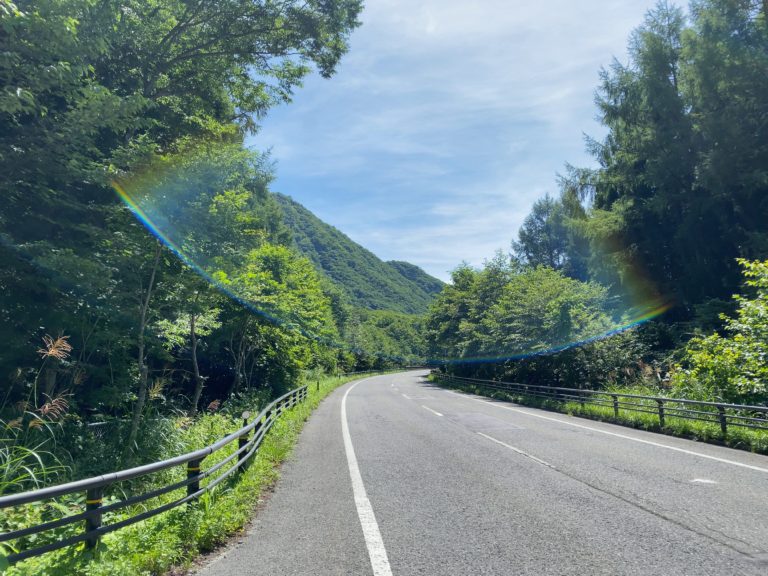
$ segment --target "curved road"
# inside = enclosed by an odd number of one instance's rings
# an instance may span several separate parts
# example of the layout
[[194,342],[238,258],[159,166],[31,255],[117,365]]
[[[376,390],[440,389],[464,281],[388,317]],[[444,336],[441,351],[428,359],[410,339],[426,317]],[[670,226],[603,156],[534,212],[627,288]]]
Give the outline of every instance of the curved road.
[[374,377],[345,385],[328,397],[309,420],[272,496],[258,514],[245,537],[196,573],[201,576],[262,575],[529,575],[768,575],[768,458],[747,453],[533,409],[441,389],[427,382],[422,371]]

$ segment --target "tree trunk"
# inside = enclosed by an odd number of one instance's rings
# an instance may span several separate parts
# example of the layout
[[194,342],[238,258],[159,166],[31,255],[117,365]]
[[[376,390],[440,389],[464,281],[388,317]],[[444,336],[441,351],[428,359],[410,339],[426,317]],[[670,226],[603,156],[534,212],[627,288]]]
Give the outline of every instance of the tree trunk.
[[239,333],[240,337],[236,351],[234,345],[234,341],[237,334],[235,332],[230,339],[230,353],[234,362],[234,376],[232,384],[227,393],[227,397],[229,397],[240,389],[242,382],[247,356],[247,346],[246,337],[248,322],[247,320],[243,322],[242,327]]
[[126,453],[131,450],[136,440],[147,396],[148,382],[148,368],[145,361],[145,332],[148,321],[149,307],[161,254],[161,245],[158,240],[156,247],[155,256],[151,271],[149,282],[140,305],[140,312],[139,329],[137,337],[137,360],[139,376],[139,385],[137,399],[134,405],[130,432],[125,448]]
[[192,403],[189,414],[190,417],[195,417],[198,410],[198,405],[203,388],[203,380],[200,375],[197,354],[197,341],[195,325],[196,319],[196,314],[192,313],[190,316],[190,327],[191,349],[191,353],[193,369],[195,384],[195,388],[193,396]]
[[47,368],[45,372],[44,383],[44,395],[50,399],[53,395],[55,389],[57,377],[57,366]]

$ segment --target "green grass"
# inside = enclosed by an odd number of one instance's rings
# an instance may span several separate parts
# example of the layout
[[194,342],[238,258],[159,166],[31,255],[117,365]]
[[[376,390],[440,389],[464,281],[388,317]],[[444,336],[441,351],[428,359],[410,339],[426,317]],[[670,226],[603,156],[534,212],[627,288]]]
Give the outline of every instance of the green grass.
[[[340,385],[361,377],[360,376],[326,377],[318,381],[309,382],[307,401],[286,412],[273,426],[246,471],[231,481],[225,481],[193,503],[185,505],[121,530],[105,535],[95,551],[86,551],[79,545],[24,561],[3,571],[0,556],[0,571],[9,576],[110,575],[133,576],[163,574],[175,567],[185,568],[199,554],[211,551],[225,542],[248,522],[264,491],[274,484],[279,475],[279,466],[289,455],[306,420],[323,398]],[[0,524],[3,531],[29,525],[81,510],[83,497],[53,503],[24,506],[8,511]],[[212,437],[221,437],[235,428],[232,419],[217,415],[205,415],[180,432],[183,444],[190,444],[190,449],[207,444],[203,440]],[[55,534],[27,540],[26,545],[36,545],[82,530],[82,525],[78,524]],[[153,479],[153,483],[162,484],[181,478],[182,471],[180,467]],[[235,449],[231,446],[216,453],[204,461],[204,469],[224,458]],[[137,507],[105,518],[105,525],[142,510]],[[177,498],[183,493],[178,491],[150,501],[152,507]]]
[[[661,428],[658,415],[621,409],[617,418],[612,406],[599,406],[570,401],[566,402],[520,394],[507,392],[475,385],[459,385],[455,382],[450,384],[452,388],[488,397],[507,401],[526,406],[539,408],[585,418],[613,423],[634,428],[711,443],[768,455],[768,431],[755,430],[730,426],[724,436],[719,425],[673,417],[668,414],[665,418],[665,425]],[[637,389],[612,389],[611,392],[631,394],[638,394]],[[647,407],[652,410],[657,409],[654,402]]]

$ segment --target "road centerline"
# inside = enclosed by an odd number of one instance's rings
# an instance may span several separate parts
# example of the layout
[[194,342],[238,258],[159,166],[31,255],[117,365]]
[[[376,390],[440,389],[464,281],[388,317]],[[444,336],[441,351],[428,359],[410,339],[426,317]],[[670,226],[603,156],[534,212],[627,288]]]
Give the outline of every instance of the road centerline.
[[423,408],[436,415],[442,417],[443,415],[443,414],[425,405],[421,405],[422,407]]
[[355,504],[362,529],[374,576],[392,576],[391,568],[378,524],[364,485],[349,430],[346,405],[348,395],[362,380],[352,385],[344,394],[341,404],[341,416],[342,432],[346,456],[352,485]]
[[534,456],[524,451],[495,438],[481,432],[477,432],[477,434],[483,437],[507,448],[542,465],[557,470],[554,466],[545,461]]

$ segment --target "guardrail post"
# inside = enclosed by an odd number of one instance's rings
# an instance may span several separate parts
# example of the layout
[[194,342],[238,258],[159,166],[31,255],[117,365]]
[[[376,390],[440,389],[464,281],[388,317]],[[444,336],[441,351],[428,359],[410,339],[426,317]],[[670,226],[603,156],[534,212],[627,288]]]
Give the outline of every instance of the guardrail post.
[[[238,460],[242,460],[245,454],[244,449],[248,443],[249,439],[249,432],[239,437],[238,442],[238,451],[243,450],[240,454]],[[243,427],[248,426],[248,420],[250,417],[250,412],[246,411],[242,413]],[[242,461],[238,468],[238,472],[243,472],[247,465],[247,461]]]
[[[98,510],[102,507],[103,493],[103,487],[87,489],[86,494],[86,511]],[[89,533],[101,527],[102,523],[102,513],[97,513],[85,519],[85,532]],[[90,549],[94,548],[98,542],[98,536],[93,535],[86,538],[86,547]]]
[[665,414],[663,400],[661,399],[655,399],[658,404],[658,411],[660,426],[662,428],[664,428],[665,424]]
[[719,420],[723,436],[726,436],[727,432],[727,420],[725,410],[723,406],[718,405],[717,407],[719,414]]
[[196,479],[187,485],[187,495],[190,496],[197,492],[200,489],[199,478],[195,478],[200,474],[202,459],[195,459],[197,460],[192,460],[187,463],[187,479],[190,480],[194,478]]
[[264,420],[259,420],[256,424],[254,428],[253,433],[254,438],[258,437],[259,434],[264,424]]
[[616,394],[612,394],[614,414],[615,418],[617,418],[618,420],[619,414],[619,404],[618,397]]
[[319,393],[320,382],[318,378],[316,385],[316,391],[318,391]]

